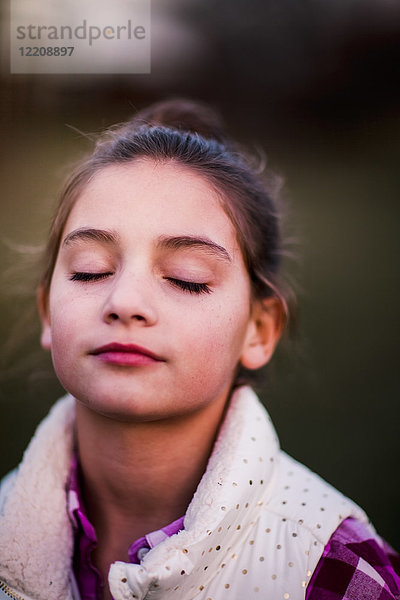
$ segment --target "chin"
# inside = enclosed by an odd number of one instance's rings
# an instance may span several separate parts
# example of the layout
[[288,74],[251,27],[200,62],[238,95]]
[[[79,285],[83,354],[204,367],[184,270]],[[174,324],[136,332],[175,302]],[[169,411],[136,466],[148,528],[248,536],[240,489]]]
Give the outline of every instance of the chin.
[[107,397],[97,398],[92,397],[88,398],[78,397],[73,394],[81,406],[93,413],[106,418],[122,423],[142,423],[161,420],[176,415],[170,414],[176,411],[166,409],[165,405],[151,406],[151,403],[142,397],[140,401],[135,401],[131,394],[128,398],[116,398],[114,393],[112,399]]

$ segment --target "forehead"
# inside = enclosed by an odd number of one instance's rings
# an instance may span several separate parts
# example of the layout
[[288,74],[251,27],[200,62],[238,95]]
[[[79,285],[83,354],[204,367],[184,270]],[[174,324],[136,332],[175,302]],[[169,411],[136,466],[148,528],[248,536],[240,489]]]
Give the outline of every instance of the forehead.
[[232,252],[238,251],[235,231],[232,223],[222,207],[221,197],[215,188],[202,176],[190,169],[172,162],[156,163],[150,160],[137,160],[127,164],[107,166],[93,177],[76,202],[67,221],[64,234],[80,227],[107,228],[117,230],[121,237],[134,235],[201,235],[213,238],[218,243],[227,244]]

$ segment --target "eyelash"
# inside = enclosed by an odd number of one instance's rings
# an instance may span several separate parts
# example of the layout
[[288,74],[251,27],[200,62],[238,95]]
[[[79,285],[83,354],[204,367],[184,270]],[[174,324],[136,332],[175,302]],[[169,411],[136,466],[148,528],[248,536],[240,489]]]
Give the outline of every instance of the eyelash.
[[[206,293],[211,293],[210,287],[205,283],[201,283],[182,280],[174,278],[164,278],[176,287],[182,290],[191,294],[196,294],[198,295]],[[106,278],[112,274],[111,272],[99,273],[75,272],[70,278],[71,281],[86,282],[92,282],[99,281]]]
[[70,281],[87,282],[98,281],[106,278],[112,274],[111,272],[99,273],[76,272],[70,277]]
[[211,289],[207,284],[188,281],[172,278],[164,278],[175,286],[191,294],[196,294],[211,293]]

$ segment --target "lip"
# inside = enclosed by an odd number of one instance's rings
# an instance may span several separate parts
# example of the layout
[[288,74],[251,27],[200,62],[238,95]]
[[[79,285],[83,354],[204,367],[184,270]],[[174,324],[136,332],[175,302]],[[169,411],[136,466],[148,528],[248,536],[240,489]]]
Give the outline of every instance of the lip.
[[134,344],[125,344],[113,342],[100,347],[90,352],[90,355],[97,357],[100,360],[107,363],[122,366],[139,366],[150,365],[159,362],[165,362],[165,359],[145,348]]

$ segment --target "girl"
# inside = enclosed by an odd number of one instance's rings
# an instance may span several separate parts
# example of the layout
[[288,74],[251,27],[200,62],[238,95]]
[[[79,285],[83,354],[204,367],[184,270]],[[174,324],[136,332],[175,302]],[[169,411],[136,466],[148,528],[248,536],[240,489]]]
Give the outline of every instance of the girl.
[[69,394],[58,402],[36,432],[18,469],[3,481],[1,495],[0,542],[0,597],[34,600],[222,599],[373,599],[399,598],[400,584],[393,552],[375,533],[361,509],[279,449],[277,437],[264,409],[244,378],[269,362],[283,330],[293,325],[293,302],[280,274],[281,239],[277,209],[261,178],[249,161],[225,135],[213,114],[199,105],[176,101],[156,105],[103,136],[90,158],[76,168],[64,188],[50,234],[38,296],[42,328],[41,345],[51,352],[56,374]]

